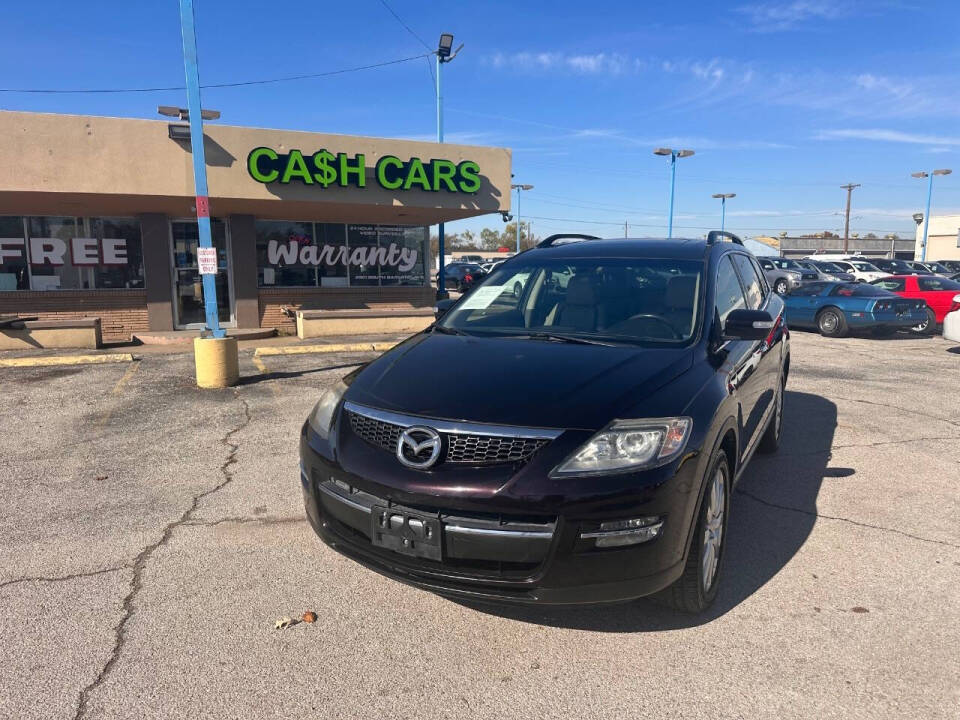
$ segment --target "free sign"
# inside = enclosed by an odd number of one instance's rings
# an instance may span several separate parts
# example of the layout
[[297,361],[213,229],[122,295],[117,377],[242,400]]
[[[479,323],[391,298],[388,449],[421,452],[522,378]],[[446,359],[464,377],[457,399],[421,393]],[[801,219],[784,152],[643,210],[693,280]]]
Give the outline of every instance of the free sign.
[[[71,264],[75,266],[124,265],[128,263],[126,240],[118,238],[106,238],[102,240],[80,237],[70,239],[30,237],[29,251],[30,264],[36,266],[50,265],[61,266],[67,264],[67,252]],[[21,259],[25,257],[25,242],[23,238],[0,238],[0,263],[14,259]]]

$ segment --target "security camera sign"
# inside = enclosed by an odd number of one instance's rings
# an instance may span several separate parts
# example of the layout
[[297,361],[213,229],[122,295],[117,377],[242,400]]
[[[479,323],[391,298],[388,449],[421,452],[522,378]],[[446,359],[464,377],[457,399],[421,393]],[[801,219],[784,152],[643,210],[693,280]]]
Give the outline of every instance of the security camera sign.
[[200,275],[215,275],[217,272],[217,250],[213,247],[197,247],[197,258]]

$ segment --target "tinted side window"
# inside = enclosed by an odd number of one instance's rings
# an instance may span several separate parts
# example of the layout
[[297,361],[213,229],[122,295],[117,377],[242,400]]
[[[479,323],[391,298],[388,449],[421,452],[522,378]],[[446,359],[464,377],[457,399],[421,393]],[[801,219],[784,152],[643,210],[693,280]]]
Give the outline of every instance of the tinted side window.
[[774,266],[772,262],[768,260],[761,260],[760,263],[762,268],[766,270],[773,270]]
[[918,277],[918,286],[921,291],[939,291],[943,290],[952,291],[960,290],[960,283],[949,279],[927,276],[923,277]]
[[746,309],[746,302],[740,282],[728,255],[721,259],[718,268],[715,295],[716,293],[716,312],[722,324],[726,319],[730,312],[736,309]]
[[764,298],[764,294],[760,280],[749,258],[745,255],[737,253],[732,253],[731,258],[739,273],[743,284],[748,306],[751,309],[759,309],[763,302]]
[[765,275],[760,269],[756,258],[750,258],[752,264],[759,280],[762,293],[765,298],[769,291],[769,287]]
[[813,282],[798,288],[790,294],[794,296],[815,296],[820,294],[828,284],[824,282]]

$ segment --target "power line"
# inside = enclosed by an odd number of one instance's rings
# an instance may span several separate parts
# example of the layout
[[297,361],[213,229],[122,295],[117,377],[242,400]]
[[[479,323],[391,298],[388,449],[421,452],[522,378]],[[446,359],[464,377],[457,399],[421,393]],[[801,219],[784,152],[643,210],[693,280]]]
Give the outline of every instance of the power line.
[[[598,225],[623,226],[623,222],[617,221],[588,220],[573,218],[564,218],[524,215],[528,218],[547,221]],[[761,227],[744,227],[736,226],[739,230],[760,231],[766,231],[775,227],[780,230],[793,231],[823,231],[823,227],[782,227],[774,223],[769,226]],[[650,223],[646,224],[630,222],[630,227],[644,227],[663,228],[665,223]],[[679,228],[705,230],[715,229],[715,225],[703,226],[696,226],[674,225]],[[887,233],[904,232],[903,230],[896,230],[873,228],[865,228],[866,231]]]
[[433,49],[399,16],[385,0],[380,0],[381,3],[387,10],[407,32],[420,42],[424,47],[427,50],[433,54]]
[[[366,65],[324,72],[255,80],[207,84],[199,86],[205,89],[228,88],[269,84],[326,77],[379,68],[408,62],[431,56],[433,52]],[[7,93],[52,94],[97,94],[142,93],[161,92],[185,90],[185,85],[177,86],[137,88],[97,88],[75,89],[34,89],[0,88],[0,92]]]

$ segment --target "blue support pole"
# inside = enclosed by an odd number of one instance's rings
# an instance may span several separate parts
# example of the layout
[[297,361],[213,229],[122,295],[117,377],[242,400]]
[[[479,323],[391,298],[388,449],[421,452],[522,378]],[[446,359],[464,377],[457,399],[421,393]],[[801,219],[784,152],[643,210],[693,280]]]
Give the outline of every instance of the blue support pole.
[[[186,83],[193,166],[194,171],[196,206],[199,235],[199,247],[204,248],[213,248],[211,232],[203,134],[203,130],[193,0],[180,0],[181,26]],[[216,290],[215,275],[204,274],[202,278],[206,323],[214,338],[224,338],[226,333],[219,325]]]
[[[438,226],[438,285],[436,295],[438,299],[447,297],[444,272],[445,264],[444,256],[445,252],[444,222],[440,222]],[[438,53],[436,60],[436,101],[437,123],[437,143],[443,143],[443,101],[441,83],[442,59]]]
[[726,197],[721,198],[722,203],[721,226],[721,232],[723,232],[725,228],[725,205]]
[[520,246],[520,230],[521,226],[520,213],[520,200],[521,188],[518,186],[517,191],[516,225],[516,252],[518,255],[521,251]]
[[677,157],[676,152],[671,151],[671,170],[670,193],[670,202],[668,222],[668,239],[672,239],[673,217],[674,201],[675,179],[675,175],[676,161]]
[[925,262],[927,249],[928,232],[930,221],[930,215],[932,192],[932,186],[934,174],[932,170],[929,174],[928,191],[926,206],[926,211],[924,217],[924,225],[923,238],[921,248],[921,262]]

